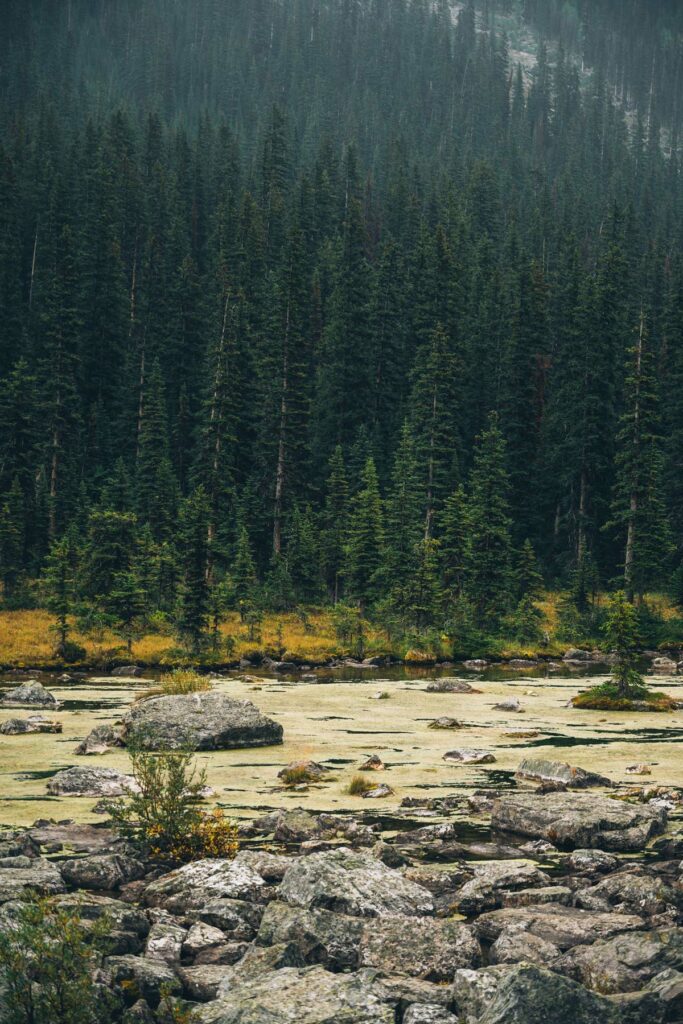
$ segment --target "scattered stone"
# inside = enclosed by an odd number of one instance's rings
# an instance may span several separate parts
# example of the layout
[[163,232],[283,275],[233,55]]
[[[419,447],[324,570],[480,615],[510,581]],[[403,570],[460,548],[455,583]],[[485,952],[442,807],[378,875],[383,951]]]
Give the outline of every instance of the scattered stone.
[[607,778],[580,768],[571,766],[567,763],[536,758],[526,758],[520,764],[517,770],[517,777],[547,783],[558,783],[569,788],[586,788],[595,786],[610,787],[614,784]]
[[401,916],[421,916],[433,913],[434,907],[433,897],[428,891],[404,878],[367,853],[355,851],[342,847],[295,860],[285,875],[279,890],[279,898],[292,905],[315,909],[328,909],[358,917]]
[[205,922],[198,922],[191,927],[182,945],[182,956],[192,959],[207,950],[225,943],[226,936],[222,930]]
[[118,666],[112,669],[111,674],[113,677],[134,678],[142,677],[143,670],[140,666],[134,665],[126,665],[122,666]]
[[182,945],[187,935],[187,929],[169,921],[160,921],[153,924],[148,935],[145,950],[145,954],[149,959],[162,961],[169,964],[178,964],[181,958]]
[[359,770],[364,771],[381,771],[385,769],[385,765],[377,754],[373,754],[361,765]]
[[638,851],[643,849],[651,837],[664,831],[666,820],[666,810],[649,804],[639,805],[592,794],[568,793],[551,793],[546,795],[532,794],[517,794],[498,799],[494,802],[491,825],[495,829],[548,840],[561,849],[593,847],[610,851]]
[[549,966],[555,962],[561,954],[557,946],[543,938],[511,927],[501,933],[489,950],[489,963],[494,964],[514,964],[524,962],[534,963],[544,966]]
[[447,1010],[437,1004],[414,1004],[409,1007],[403,1018],[403,1024],[457,1024],[457,1018]]
[[265,907],[245,900],[228,898],[215,898],[198,908],[189,907],[186,915],[189,920],[200,920],[219,928],[233,941],[252,941],[258,932]]
[[522,713],[524,710],[517,698],[512,699],[507,699],[493,705],[493,709],[506,712],[517,713]]
[[328,769],[323,765],[311,760],[299,760],[291,762],[284,768],[278,772],[278,778],[282,778],[286,783],[291,779],[295,778],[301,782],[314,782],[319,781],[328,773]]
[[197,750],[213,750],[274,745],[283,743],[283,730],[281,725],[266,717],[249,701],[240,701],[217,692],[203,692],[186,695],[154,697],[135,704],[126,715],[123,722],[123,737],[126,744],[133,740],[146,749],[155,749],[160,746],[175,748],[185,746],[189,741]]
[[129,1002],[142,997],[153,1009],[158,1006],[163,988],[170,995],[180,995],[182,990],[180,982],[172,969],[163,962],[133,955],[105,957],[104,967],[113,984],[124,992]]
[[394,791],[389,785],[382,783],[373,787],[362,794],[363,799],[380,799],[394,795]]
[[431,681],[426,687],[426,691],[432,693],[476,693],[480,692],[473,687],[466,681],[461,679],[445,677]]
[[190,1000],[202,1003],[209,1003],[217,998],[220,985],[226,974],[224,966],[208,964],[209,965],[197,965],[179,969],[178,975],[182,983],[185,996]]
[[119,797],[131,792],[138,792],[138,786],[133,777],[112,768],[73,767],[56,773],[47,783],[47,791],[49,795],[66,796],[99,797]]
[[21,735],[35,733],[62,733],[63,726],[61,722],[38,715],[34,715],[24,719],[20,719],[16,718],[7,720],[0,725],[0,734],[7,735]]
[[484,671],[488,666],[488,662],[483,659],[471,659],[464,662],[463,664],[466,669],[473,671]]
[[622,912],[650,916],[663,914],[672,909],[683,907],[683,894],[678,887],[674,888],[665,884],[661,878],[646,873],[642,866],[633,866],[608,876],[589,888],[580,890],[576,893],[575,902],[577,906],[592,910],[609,910],[614,908]]
[[567,859],[567,866],[572,872],[590,874],[603,874],[616,870],[619,863],[618,858],[601,850],[587,849],[575,849]]
[[60,705],[56,698],[39,681],[31,680],[5,692],[0,700],[0,705],[7,707],[39,706],[44,707],[49,707],[56,710]]
[[111,725],[105,724],[94,728],[77,746],[73,752],[77,755],[99,755],[105,753],[112,747],[121,747],[123,744],[120,730]]
[[443,760],[452,763],[462,764],[466,765],[471,764],[481,764],[492,763],[496,761],[496,757],[489,751],[467,748],[463,748],[450,751],[443,755]]
[[563,661],[568,662],[587,662],[592,660],[592,654],[588,650],[573,648],[569,648],[564,654]]
[[428,727],[430,729],[442,730],[443,729],[457,729],[462,728],[462,724],[457,719],[446,716],[442,716],[431,722]]
[[652,774],[651,767],[646,764],[636,764],[625,767],[625,774],[631,775],[646,776]]
[[683,953],[683,940],[676,931],[668,933],[648,932],[632,932],[597,941],[591,945],[577,945],[556,962],[554,969],[561,973],[602,994],[635,991],[640,989],[671,963],[680,964]]
[[663,656],[661,657],[657,657],[652,661],[652,670],[663,674],[669,673],[670,674],[675,674],[677,670],[677,664],[673,659]]

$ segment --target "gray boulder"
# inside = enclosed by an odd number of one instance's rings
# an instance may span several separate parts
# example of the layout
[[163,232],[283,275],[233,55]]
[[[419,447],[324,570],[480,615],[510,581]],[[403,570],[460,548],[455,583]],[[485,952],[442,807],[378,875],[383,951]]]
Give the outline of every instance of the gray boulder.
[[115,769],[102,767],[97,768],[76,766],[56,773],[47,783],[47,791],[49,795],[66,796],[99,797],[118,797],[138,790],[137,784],[132,776],[123,773]]
[[147,749],[155,749],[161,746],[175,748],[190,744],[198,750],[211,750],[266,746],[283,743],[283,730],[281,725],[266,717],[249,701],[236,700],[224,694],[213,692],[203,692],[186,695],[153,697],[138,703],[132,707],[123,719],[123,739],[127,743],[134,739],[136,743]]
[[643,926],[642,918],[632,915],[588,911],[562,905],[545,904],[520,908],[504,908],[484,913],[475,921],[474,928],[478,936],[486,942],[495,942],[503,932],[513,929],[535,935],[553,944],[561,951],[583,944],[590,944],[601,938],[608,938],[617,934],[642,930]]
[[572,873],[577,874],[596,875],[605,874],[616,870],[619,864],[618,858],[601,850],[585,849],[575,849],[567,859],[567,866]]
[[413,1004],[406,1012],[403,1018],[403,1024],[457,1024],[457,1018],[447,1010],[437,1004]]
[[518,713],[522,713],[524,710],[518,698],[509,698],[493,705],[493,709],[507,712]]
[[457,719],[446,716],[441,716],[430,723],[428,727],[429,729],[440,730],[452,730],[462,728],[462,724]]
[[250,941],[254,939],[259,929],[264,910],[263,906],[246,900],[227,898],[215,898],[197,908],[188,908],[187,914],[188,920],[200,920],[219,928],[234,941]]
[[60,705],[56,698],[39,681],[31,680],[5,692],[0,699],[0,705],[7,707],[48,707],[56,710]]
[[286,873],[279,890],[279,898],[292,905],[315,909],[325,909],[360,917],[397,916],[421,916],[433,913],[434,903],[431,893],[390,869],[369,854],[342,847],[296,860]]
[[683,974],[678,970],[668,968],[655,976],[645,987],[644,992],[655,997],[664,1020],[669,1021],[677,1021],[683,1017]]
[[111,725],[105,724],[94,728],[85,739],[78,744],[74,751],[75,755],[99,755],[114,747],[119,747],[123,745],[120,730]]
[[225,976],[225,967],[221,965],[206,964],[180,968],[178,974],[183,986],[184,993],[187,998],[200,1003],[209,1003],[217,998],[219,987]]
[[184,958],[193,959],[201,953],[225,943],[226,935],[222,930],[205,922],[196,922],[190,929],[183,943],[182,954]]
[[41,896],[48,896],[64,893],[66,889],[65,883],[59,870],[54,864],[42,858],[36,858],[30,862],[30,866],[20,866],[5,868],[0,868],[0,903],[28,898],[33,894]]
[[534,865],[517,861],[501,861],[473,865],[474,878],[464,884],[457,895],[456,906],[460,913],[469,915],[478,913],[501,905],[503,893],[516,890],[550,885],[550,877]]
[[528,932],[513,927],[503,931],[489,949],[489,963],[494,964],[514,964],[522,962],[533,963],[543,966],[551,966],[561,954],[557,946],[547,940]]
[[145,939],[150,929],[149,921],[145,913],[133,905],[98,894],[79,891],[52,898],[53,905],[78,916],[81,925],[89,932],[105,917],[108,925],[105,934],[96,939],[97,948],[109,955],[139,954],[143,950]]
[[318,965],[308,968],[284,968],[244,982],[225,995],[196,1012],[195,1019],[202,1024],[311,1024],[395,1024],[394,1009],[381,1000],[381,993],[376,993],[374,972],[364,970],[350,975],[333,974]]
[[555,1024],[616,1024],[619,1018],[618,1011],[608,1002],[575,982],[560,977],[551,971],[536,965],[523,964],[514,967],[501,979],[493,998],[478,1020],[478,1024],[535,1024],[550,1020]]
[[563,659],[564,661],[575,662],[587,662],[592,660],[592,653],[583,649],[570,648],[565,653]]
[[51,719],[46,718],[41,715],[32,715],[25,719],[21,719],[15,718],[7,720],[0,725],[0,734],[7,735],[20,735],[36,733],[62,733],[63,726],[61,722]]
[[124,993],[128,1003],[142,997],[153,1008],[158,1007],[162,988],[170,995],[180,995],[182,991],[181,983],[173,970],[166,964],[159,960],[153,960],[133,955],[106,957],[104,963],[104,968],[113,985]]
[[668,932],[634,932],[618,935],[606,940],[600,940],[591,945],[575,946],[554,964],[555,970],[600,993],[607,994],[640,990],[648,982],[666,968],[683,968],[683,936],[676,930]]
[[526,758],[520,764],[517,770],[517,777],[542,782],[552,782],[562,784],[570,788],[586,788],[595,786],[610,787],[614,784],[607,778],[563,762],[551,761],[539,758]]
[[144,891],[144,901],[148,906],[161,907],[172,913],[185,914],[188,910],[202,908],[214,898],[227,898],[235,900],[258,900],[262,897],[266,884],[263,878],[251,867],[238,858],[233,860],[217,859],[208,859],[187,864],[155,880]]
[[354,970],[358,967],[359,949],[364,926],[362,920],[326,910],[307,910],[280,902],[272,902],[267,907],[260,925],[256,941],[259,946],[270,946],[292,943],[298,948],[303,965],[319,964],[330,970],[338,972]]
[[64,861],[60,864],[61,873],[68,885],[79,889],[111,891],[128,882],[137,880],[143,877],[145,872],[144,864],[134,858],[120,854],[100,854],[94,856],[75,858]]
[[649,804],[633,804],[592,794],[568,793],[527,794],[508,795],[493,802],[491,828],[547,840],[561,849],[593,847],[610,851],[641,851],[651,837],[664,831],[666,820],[666,810]]
[[401,974],[437,983],[450,982],[456,970],[465,967],[478,967],[481,961],[481,949],[469,926],[455,920],[426,918],[412,919],[394,917],[375,920],[364,925],[360,946],[360,962],[362,966],[376,968],[382,975]]
[[432,693],[474,693],[479,692],[465,680],[461,679],[445,677],[429,682],[426,687],[426,691]]
[[676,909],[683,906],[683,894],[678,888],[674,889],[655,876],[647,874],[642,867],[633,867],[610,875],[588,889],[579,890],[576,895],[576,905],[587,909],[608,910],[614,907],[623,912],[649,916],[665,913],[672,908]]
[[449,763],[453,763],[465,765],[473,764],[471,765],[494,763],[496,760],[495,756],[489,751],[469,748],[461,748],[450,751],[443,755],[443,760]]
[[153,924],[149,932],[145,950],[145,954],[149,959],[162,961],[169,964],[176,964],[180,962],[182,950],[182,945],[187,935],[187,929],[170,921],[161,920]]

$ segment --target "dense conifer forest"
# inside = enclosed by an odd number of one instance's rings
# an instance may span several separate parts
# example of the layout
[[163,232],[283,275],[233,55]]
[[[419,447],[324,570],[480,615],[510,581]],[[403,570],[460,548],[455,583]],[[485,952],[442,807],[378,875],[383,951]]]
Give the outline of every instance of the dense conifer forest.
[[624,589],[630,599],[657,592],[683,604],[683,7],[675,0],[196,0],[3,0],[0,40],[0,574],[5,608],[46,606],[56,615],[66,644],[70,615],[113,622],[123,636],[167,623],[194,648],[228,609],[243,616],[334,603],[415,635],[446,634],[466,653],[497,633],[532,641],[540,638],[538,598],[545,586],[563,592],[562,614],[568,639],[604,589]]

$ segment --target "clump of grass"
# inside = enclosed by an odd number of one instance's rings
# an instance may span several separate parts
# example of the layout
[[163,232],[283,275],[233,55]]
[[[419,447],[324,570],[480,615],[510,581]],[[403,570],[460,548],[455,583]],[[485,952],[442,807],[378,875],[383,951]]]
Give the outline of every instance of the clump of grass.
[[390,693],[387,691],[383,691],[378,694],[377,699],[383,700],[390,699]]
[[190,669],[177,669],[159,678],[159,685],[150,688],[140,695],[140,699],[145,699],[155,696],[184,695],[200,692],[205,692],[211,689],[211,683],[208,677],[200,674]]
[[314,781],[311,774],[304,766],[297,767],[284,769],[279,776],[285,786],[293,786]]
[[374,783],[370,782],[367,778],[361,775],[355,775],[350,782],[346,790],[346,794],[354,796],[362,796],[371,789],[374,788]]

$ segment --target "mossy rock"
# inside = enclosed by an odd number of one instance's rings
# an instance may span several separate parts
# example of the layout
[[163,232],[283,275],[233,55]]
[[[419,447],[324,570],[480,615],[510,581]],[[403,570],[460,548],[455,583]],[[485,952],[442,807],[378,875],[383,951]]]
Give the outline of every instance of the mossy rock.
[[650,712],[671,712],[677,710],[677,701],[663,693],[652,693],[643,699],[634,699],[613,697],[590,690],[576,696],[572,700],[573,707],[585,710],[611,711]]

